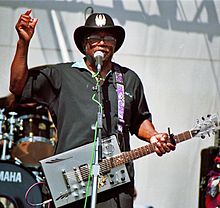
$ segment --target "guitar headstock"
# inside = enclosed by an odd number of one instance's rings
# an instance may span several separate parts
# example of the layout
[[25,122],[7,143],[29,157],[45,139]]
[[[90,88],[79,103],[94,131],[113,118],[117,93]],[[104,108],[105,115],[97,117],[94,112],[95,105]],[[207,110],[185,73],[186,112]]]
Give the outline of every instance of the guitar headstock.
[[191,131],[192,137],[199,136],[203,139],[207,136],[205,135],[210,136],[211,134],[215,134],[217,129],[219,129],[219,120],[217,115],[216,114],[212,115],[210,114],[205,117],[203,117],[199,120],[198,118],[196,126]]

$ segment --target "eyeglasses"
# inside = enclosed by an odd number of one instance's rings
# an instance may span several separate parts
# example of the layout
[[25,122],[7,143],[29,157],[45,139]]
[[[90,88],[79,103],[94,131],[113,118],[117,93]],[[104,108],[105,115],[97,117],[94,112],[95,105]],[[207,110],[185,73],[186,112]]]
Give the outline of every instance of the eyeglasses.
[[110,36],[106,36],[102,37],[97,35],[92,35],[86,38],[86,40],[88,40],[90,44],[100,43],[98,42],[103,41],[107,44],[111,44],[117,41],[116,40],[114,37]]

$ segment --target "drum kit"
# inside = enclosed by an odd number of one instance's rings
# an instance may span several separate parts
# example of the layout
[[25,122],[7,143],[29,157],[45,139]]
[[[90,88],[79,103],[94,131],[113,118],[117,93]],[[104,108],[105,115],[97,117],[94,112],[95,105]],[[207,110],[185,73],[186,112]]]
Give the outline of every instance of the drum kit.
[[45,158],[52,156],[55,150],[56,138],[56,132],[53,123],[49,117],[41,114],[32,114],[20,115],[16,112],[12,112],[4,113],[5,109],[0,109],[0,149],[1,153],[0,168],[0,208],[21,208],[31,207],[28,205],[37,205],[41,207],[44,197],[44,193],[48,195],[48,191],[44,185],[44,178],[39,161]]

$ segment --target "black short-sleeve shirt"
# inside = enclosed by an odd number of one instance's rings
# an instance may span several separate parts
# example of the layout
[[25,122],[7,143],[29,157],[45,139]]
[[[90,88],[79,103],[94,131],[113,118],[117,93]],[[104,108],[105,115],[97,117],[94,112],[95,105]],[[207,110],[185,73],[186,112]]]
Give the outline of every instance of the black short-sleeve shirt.
[[[93,97],[97,92],[93,90],[96,84],[96,80],[88,69],[73,67],[73,63],[63,63],[61,64],[49,65],[29,70],[29,77],[23,92],[22,99],[33,99],[38,102],[48,106],[57,129],[59,141],[56,150],[56,154],[82,145],[93,141],[94,131],[92,127],[97,121],[98,104],[93,99]],[[125,101],[124,118],[125,122],[124,131],[124,146],[122,147],[122,151],[130,150],[129,137],[129,132],[132,134],[136,134],[139,127],[143,120],[151,118],[145,97],[142,84],[139,78],[134,71],[114,63],[113,66],[117,65],[123,75],[125,91]],[[118,112],[117,106],[118,106],[115,80],[114,76],[114,66],[111,73],[109,73],[101,87],[101,94],[103,109],[103,124],[102,135],[103,137],[108,136],[117,132]],[[95,95],[95,99],[97,99],[97,95]]]

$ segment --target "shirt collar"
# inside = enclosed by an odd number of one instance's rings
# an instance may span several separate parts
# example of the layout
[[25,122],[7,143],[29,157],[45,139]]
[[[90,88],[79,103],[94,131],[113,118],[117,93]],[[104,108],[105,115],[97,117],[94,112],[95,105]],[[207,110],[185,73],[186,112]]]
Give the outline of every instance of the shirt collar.
[[84,59],[81,60],[76,62],[72,64],[72,67],[83,68],[89,70],[86,64],[85,63]]
[[[81,59],[81,60],[74,63],[73,63],[71,67],[73,68],[74,67],[80,68],[88,70],[91,74],[94,74],[94,72],[90,71],[85,63],[84,59]],[[106,77],[113,71],[110,70],[106,76]]]

